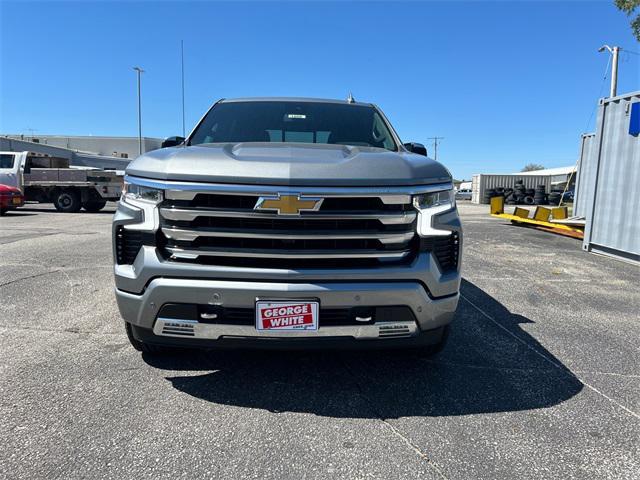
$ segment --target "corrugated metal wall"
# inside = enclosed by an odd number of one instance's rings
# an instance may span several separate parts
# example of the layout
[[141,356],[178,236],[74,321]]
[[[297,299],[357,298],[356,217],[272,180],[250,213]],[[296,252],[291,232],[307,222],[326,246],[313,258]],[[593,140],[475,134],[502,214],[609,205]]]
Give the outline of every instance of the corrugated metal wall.
[[596,133],[591,133],[582,135],[581,140],[580,155],[577,174],[573,210],[573,215],[583,217],[586,215],[587,205],[591,204],[593,199],[592,195],[596,172],[597,160],[597,151],[595,147]]
[[123,170],[127,167],[131,160],[105,156],[80,153],[76,152],[60,147],[29,142],[0,137],[0,151],[28,151],[40,153],[56,157],[65,158],[69,160],[72,166],[87,166],[97,168]]
[[542,175],[532,175],[520,176],[516,174],[507,174],[503,175],[497,174],[477,174],[472,176],[472,203],[487,203],[484,198],[486,190],[500,187],[505,188],[513,188],[518,181],[522,180],[526,189],[534,189],[539,185],[545,185],[545,192],[550,193],[551,177]]
[[586,207],[586,225],[583,249],[614,256],[640,263],[640,136],[630,135],[629,130],[631,103],[640,102],[640,91],[625,95],[600,100],[596,134],[594,142],[595,153],[589,157],[589,168],[595,169],[595,176],[579,187],[588,189],[587,196],[591,197]]

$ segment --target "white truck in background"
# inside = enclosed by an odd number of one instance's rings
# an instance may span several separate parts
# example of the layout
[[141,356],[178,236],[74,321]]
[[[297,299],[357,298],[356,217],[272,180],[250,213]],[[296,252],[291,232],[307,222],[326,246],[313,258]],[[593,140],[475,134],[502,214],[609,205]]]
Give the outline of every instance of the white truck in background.
[[82,208],[88,212],[98,212],[106,205],[107,201],[117,201],[121,196],[123,180],[123,174],[115,171],[70,167],[67,159],[36,154],[32,152],[25,151],[21,152],[0,152],[0,184],[18,187],[22,192],[26,201],[35,201],[41,203],[53,203],[58,211],[71,213],[78,212]]

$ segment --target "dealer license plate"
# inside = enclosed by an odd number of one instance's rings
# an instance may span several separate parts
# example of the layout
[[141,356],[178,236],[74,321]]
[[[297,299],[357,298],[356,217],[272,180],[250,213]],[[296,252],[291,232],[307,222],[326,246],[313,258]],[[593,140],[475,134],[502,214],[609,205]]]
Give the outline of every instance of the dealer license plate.
[[319,302],[307,301],[298,302],[276,301],[264,301],[260,300],[256,302],[256,329],[260,331],[290,331],[307,330],[314,331],[318,329],[319,306]]

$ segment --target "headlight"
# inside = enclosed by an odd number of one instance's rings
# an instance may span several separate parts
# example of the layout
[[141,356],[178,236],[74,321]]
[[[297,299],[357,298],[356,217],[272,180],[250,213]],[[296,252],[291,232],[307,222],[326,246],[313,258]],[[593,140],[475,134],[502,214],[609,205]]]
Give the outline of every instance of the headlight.
[[454,190],[445,190],[442,191],[418,195],[413,197],[413,203],[416,209],[420,210],[445,206],[452,209],[455,205],[455,194]]
[[122,195],[125,200],[143,201],[155,204],[161,203],[164,197],[163,190],[139,185],[125,181],[123,187]]
[[417,231],[420,236],[445,236],[453,233],[449,230],[433,229],[433,217],[438,214],[455,208],[455,191],[453,189],[417,195],[413,197],[413,205],[418,211]]

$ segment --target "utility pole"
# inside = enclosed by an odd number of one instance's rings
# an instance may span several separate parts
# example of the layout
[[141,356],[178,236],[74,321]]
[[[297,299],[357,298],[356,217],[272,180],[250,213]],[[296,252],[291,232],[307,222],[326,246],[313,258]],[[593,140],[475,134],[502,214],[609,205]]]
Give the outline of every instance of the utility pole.
[[145,71],[139,67],[132,67],[137,73],[137,80],[138,102],[138,126],[139,148],[139,155],[143,154],[142,153],[142,132],[141,109],[141,74]]
[[616,97],[617,93],[618,62],[619,52],[623,48],[616,46],[611,47],[607,45],[604,45],[598,49],[598,52],[603,52],[606,48],[612,56],[611,69],[611,78],[610,93],[610,97]]
[[433,140],[434,150],[434,160],[438,161],[437,160],[437,153],[438,145],[439,141],[444,139],[444,137],[440,137],[437,136],[433,137],[428,137],[428,140]]
[[33,133],[38,130],[31,128],[26,128],[26,130],[30,132],[31,139],[33,140],[34,135],[33,134]]
[[184,78],[184,51],[183,47],[184,42],[181,39],[181,64],[182,86],[182,129],[183,137],[186,137],[185,132],[185,98],[184,85],[185,87]]

